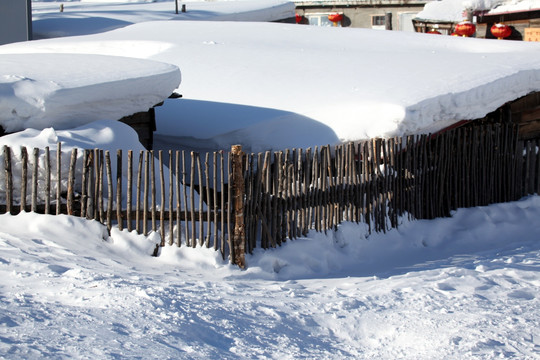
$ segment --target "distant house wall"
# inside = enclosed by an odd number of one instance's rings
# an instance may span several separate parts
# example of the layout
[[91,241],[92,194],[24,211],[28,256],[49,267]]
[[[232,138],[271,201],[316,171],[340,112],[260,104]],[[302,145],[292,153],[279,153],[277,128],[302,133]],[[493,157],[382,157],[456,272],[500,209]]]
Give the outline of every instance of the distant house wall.
[[[412,18],[423,9],[426,1],[399,1],[387,0],[385,1],[302,1],[296,2],[296,8],[297,14],[304,16],[308,18],[319,15],[323,17],[333,13],[341,13],[345,16],[339,26],[346,27],[380,29],[385,29],[385,16],[391,13],[391,18],[392,30],[410,31],[414,31],[412,24]],[[306,20],[305,23],[310,22]]]
[[491,14],[477,14],[477,30],[476,37],[485,38],[494,38],[490,30],[494,23],[503,23],[513,28],[512,35],[506,39],[513,40],[523,40],[526,28],[540,28],[540,11],[536,10],[537,11],[524,11],[511,13]]
[[0,45],[16,42],[30,40],[32,39],[31,12],[31,0],[0,0]]

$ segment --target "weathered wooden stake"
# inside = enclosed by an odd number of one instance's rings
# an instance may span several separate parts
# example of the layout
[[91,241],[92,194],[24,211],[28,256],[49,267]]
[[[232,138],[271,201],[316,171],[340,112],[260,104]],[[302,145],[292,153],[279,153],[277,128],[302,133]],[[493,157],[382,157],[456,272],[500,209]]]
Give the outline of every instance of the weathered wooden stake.
[[233,145],[231,149],[232,161],[232,170],[234,205],[234,228],[231,255],[232,263],[238,265],[241,269],[245,268],[245,242],[244,207],[244,194],[245,188],[243,166],[243,156],[244,154],[240,145]]
[[38,169],[39,153],[39,149],[34,147],[33,152],[33,162],[32,183],[32,193],[31,210],[32,212],[36,212],[37,207],[38,179]]
[[74,194],[75,174],[75,170],[77,155],[77,148],[73,148],[71,153],[70,164],[68,173],[68,177],[67,208],[67,215],[74,215]]
[[25,211],[26,206],[27,184],[28,179],[27,172],[28,159],[28,155],[26,147],[22,146],[24,147],[21,147],[21,159],[22,165],[21,184],[20,197],[21,195],[20,202],[20,210],[21,212]]

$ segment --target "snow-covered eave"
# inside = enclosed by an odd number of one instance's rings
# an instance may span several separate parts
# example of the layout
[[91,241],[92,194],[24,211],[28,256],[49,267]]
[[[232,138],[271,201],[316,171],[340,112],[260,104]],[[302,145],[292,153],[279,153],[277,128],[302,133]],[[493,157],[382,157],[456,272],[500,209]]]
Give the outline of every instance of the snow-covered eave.
[[331,7],[335,6],[344,7],[349,7],[376,6],[401,5],[405,6],[414,5],[424,5],[430,1],[430,0],[363,0],[296,0],[294,2],[297,7]]
[[411,19],[416,22],[430,24],[454,24],[459,22],[460,21],[443,20],[433,19],[429,19],[417,17]]

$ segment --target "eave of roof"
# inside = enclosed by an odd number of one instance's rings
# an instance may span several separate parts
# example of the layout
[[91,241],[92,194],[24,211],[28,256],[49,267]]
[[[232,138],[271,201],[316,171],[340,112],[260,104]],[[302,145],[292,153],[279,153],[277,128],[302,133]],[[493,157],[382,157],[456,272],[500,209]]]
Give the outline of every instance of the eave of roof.
[[423,5],[430,1],[428,0],[296,0],[294,2],[297,7],[342,7],[365,6],[373,6],[380,5],[378,6],[400,5],[404,6],[409,5]]
[[477,23],[489,23],[498,21],[502,21],[500,17],[504,17],[504,21],[510,21],[525,20],[535,18],[540,18],[540,9],[530,9],[526,10],[515,11],[503,12],[499,12],[487,11],[475,12],[474,14],[477,18]]

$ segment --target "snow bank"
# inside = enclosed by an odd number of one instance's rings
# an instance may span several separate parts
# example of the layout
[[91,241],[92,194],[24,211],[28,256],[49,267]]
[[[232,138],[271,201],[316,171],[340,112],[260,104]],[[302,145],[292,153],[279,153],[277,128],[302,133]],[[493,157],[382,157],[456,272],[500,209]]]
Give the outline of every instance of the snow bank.
[[[32,153],[34,148],[39,149],[38,168],[38,188],[43,191],[38,192],[38,201],[44,203],[46,195],[44,191],[46,179],[45,164],[45,148],[49,146],[51,177],[51,196],[55,197],[58,185],[57,178],[57,144],[61,144],[62,153],[61,172],[63,178],[61,185],[62,189],[67,189],[67,176],[69,169],[71,153],[74,148],[78,149],[77,160],[75,191],[80,192],[81,188],[83,153],[80,149],[92,149],[96,148],[110,151],[112,169],[116,169],[116,151],[120,149],[124,150],[124,164],[127,163],[127,150],[134,150],[134,164],[138,164],[139,152],[146,149],[139,143],[137,133],[129,126],[118,121],[98,121],[68,130],[56,130],[52,127],[41,130],[31,129],[0,137],[0,147],[3,151],[0,155],[0,160],[3,165],[5,155],[2,147],[7,146],[11,148],[11,158],[14,196],[16,200],[20,199],[22,183],[21,179],[22,167],[22,147],[26,147],[28,155],[29,182],[27,187],[31,190],[31,170],[34,164]],[[0,171],[0,201],[5,202],[5,171]],[[126,165],[123,167],[124,181],[126,181],[127,173]],[[31,191],[28,191],[27,204],[31,201]]]
[[74,217],[29,214],[0,215],[0,276],[3,280],[0,301],[0,355],[11,359],[44,358],[128,357],[147,358],[150,350],[154,358],[204,359],[295,359],[300,358],[333,359],[479,359],[506,358],[535,359],[540,347],[539,234],[540,198],[530,197],[514,203],[456,211],[454,218],[408,223],[383,235],[365,238],[363,226],[346,224],[334,235],[318,235],[284,244],[281,248],[248,256],[249,270],[241,271],[221,260],[219,253],[207,248],[164,247],[158,258],[148,255],[155,245],[155,239],[138,236],[134,233],[114,231],[108,236],[106,228],[96,222]]

